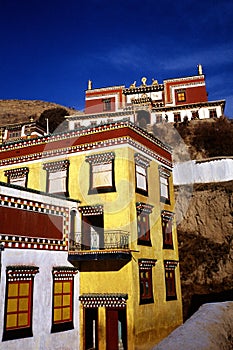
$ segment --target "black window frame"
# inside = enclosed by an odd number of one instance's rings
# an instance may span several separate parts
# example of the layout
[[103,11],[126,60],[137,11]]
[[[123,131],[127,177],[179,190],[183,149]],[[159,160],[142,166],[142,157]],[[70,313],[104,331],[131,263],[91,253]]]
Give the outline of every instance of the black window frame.
[[[115,179],[115,153],[113,152],[106,152],[108,153],[96,154],[86,157],[86,162],[88,162],[90,166],[89,179],[89,187],[88,194],[96,194],[101,193],[116,192]],[[104,165],[108,163],[111,167],[111,184],[106,186],[101,185],[99,186],[95,186],[94,188],[93,181],[94,183],[93,178],[95,172],[93,170],[96,165],[98,166],[100,165]]]
[[153,206],[150,205],[145,203],[139,202],[136,203],[137,221],[137,244],[140,245],[148,246],[152,246],[150,228],[150,215],[152,211],[153,207]]

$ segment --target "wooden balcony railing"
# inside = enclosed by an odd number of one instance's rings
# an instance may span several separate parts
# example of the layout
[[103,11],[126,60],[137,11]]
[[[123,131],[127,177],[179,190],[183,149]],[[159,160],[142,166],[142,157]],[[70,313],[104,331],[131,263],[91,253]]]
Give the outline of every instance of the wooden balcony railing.
[[129,249],[129,232],[121,230],[103,230],[102,232],[98,232],[94,231],[89,234],[84,236],[84,234],[80,232],[76,232],[73,236],[69,241],[69,251],[73,251],[94,250],[100,250],[123,249]]

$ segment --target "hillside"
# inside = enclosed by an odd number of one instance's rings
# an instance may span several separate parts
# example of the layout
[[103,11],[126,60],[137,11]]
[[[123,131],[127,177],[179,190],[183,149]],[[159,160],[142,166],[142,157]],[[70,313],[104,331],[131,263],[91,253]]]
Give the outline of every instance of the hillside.
[[0,100],[0,126],[24,122],[29,122],[29,117],[33,116],[34,121],[35,120],[39,119],[40,115],[46,110],[57,109],[63,109],[67,110],[67,116],[76,113],[80,113],[74,109],[60,105],[55,103],[47,102],[36,100]]
[[194,159],[198,160],[212,157],[233,156],[233,120],[224,117],[217,119],[195,120],[179,123],[175,125],[171,123],[157,124],[153,124],[153,134],[173,147],[173,157],[174,161],[185,161],[190,159]]
[[[233,181],[217,183],[199,184],[175,187],[176,203],[176,214],[180,264],[184,319],[188,318],[204,302],[233,300]],[[215,157],[224,157],[233,156],[233,121],[226,118],[219,119],[195,120],[175,125],[169,123],[153,125],[153,134],[173,147],[173,162],[183,162],[192,159],[200,160]]]
[[[184,319],[188,318],[203,303],[209,301],[216,301],[233,300],[233,181],[220,183],[198,184],[193,186],[189,202],[188,210],[183,213],[184,198],[188,198],[184,191],[190,192],[190,187],[184,186],[179,186],[175,187],[176,197],[176,208],[178,224],[177,228],[178,236],[181,277]],[[179,195],[182,191],[184,195]]]

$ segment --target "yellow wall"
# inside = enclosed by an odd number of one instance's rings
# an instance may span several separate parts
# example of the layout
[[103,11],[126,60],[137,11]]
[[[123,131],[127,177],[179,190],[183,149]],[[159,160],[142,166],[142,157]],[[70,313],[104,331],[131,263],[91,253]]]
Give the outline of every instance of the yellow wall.
[[[69,194],[71,198],[80,200],[82,206],[100,204],[104,205],[104,229],[119,229],[129,231],[132,253],[132,260],[118,271],[94,272],[80,272],[80,294],[89,293],[123,293],[128,294],[127,307],[128,350],[145,350],[157,343],[182,322],[182,311],[179,266],[175,269],[176,279],[177,300],[166,301],[164,270],[164,260],[178,260],[178,248],[175,224],[173,228],[173,250],[163,249],[163,244],[161,222],[161,210],[174,211],[174,193],[172,185],[172,178],[170,178],[170,185],[171,205],[160,204],[160,192],[158,163],[152,159],[148,168],[148,197],[135,193],[135,168],[134,155],[137,151],[129,147],[120,147],[110,150],[115,152],[115,178],[116,192],[97,194],[88,194],[90,166],[85,160],[85,156],[91,153],[78,153],[68,157],[70,161],[69,174]],[[154,303],[139,306],[140,295],[138,258],[157,259],[156,265],[152,268],[153,278],[153,288]],[[138,201],[154,206],[150,218],[150,231],[152,247],[137,245],[137,226],[136,205]],[[45,191],[46,187],[46,171],[42,169],[42,163],[38,162],[21,164],[30,168],[28,179],[28,188]],[[105,316],[104,309],[100,308],[99,313],[100,321],[99,325],[105,325]],[[0,181],[6,181],[3,171],[12,167],[7,167],[0,170]],[[101,153],[101,150],[91,151],[92,154]],[[104,350],[104,340],[101,339],[102,345]],[[57,158],[53,161],[61,160],[65,158]],[[82,306],[81,308],[81,327],[82,323]],[[54,159],[46,159],[46,163]],[[17,168],[21,165],[17,165],[12,168]],[[81,338],[81,350],[83,341]],[[103,149],[104,153],[109,150]]]

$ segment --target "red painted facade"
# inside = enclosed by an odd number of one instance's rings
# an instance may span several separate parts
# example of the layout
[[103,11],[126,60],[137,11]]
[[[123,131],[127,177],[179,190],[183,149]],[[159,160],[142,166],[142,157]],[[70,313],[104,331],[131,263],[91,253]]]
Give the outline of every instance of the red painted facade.
[[[85,113],[89,114],[92,113],[101,113],[109,111],[113,112],[114,111],[118,108],[118,106],[122,105],[123,97],[123,91],[122,87],[118,88],[112,88],[88,90],[86,91],[85,106]],[[106,104],[105,100],[110,100],[110,105],[108,108]]]
[[[141,99],[150,98],[150,94],[156,90],[155,85],[148,85],[144,84],[137,87],[135,86],[126,89],[123,85],[119,88],[111,87],[96,89],[90,89],[86,91],[85,106],[85,113],[88,114],[108,112],[114,112],[129,105],[129,101],[126,105],[127,95],[131,96],[132,95],[134,99]],[[204,74],[194,75],[194,76],[164,80],[162,84],[158,85],[158,91],[162,91],[162,100],[151,100],[152,106],[160,101],[164,107],[168,104],[172,104],[174,106],[192,103],[207,102],[208,98],[206,90],[205,79]],[[185,100],[181,101],[176,97],[177,90],[181,90],[185,91]],[[106,109],[105,100],[110,99],[109,107]]]
[[0,207],[1,234],[10,234],[15,233],[15,235],[20,236],[38,238],[58,239],[61,240],[63,239],[63,216],[41,213],[14,208],[4,207]]
[[103,145],[103,142],[106,142],[106,148],[109,143],[127,142],[130,139],[140,143],[155,152],[165,162],[171,163],[171,154],[163,144],[155,138],[145,133],[142,134],[142,130],[127,122],[123,123],[119,122],[120,123],[115,123],[115,127],[105,125],[87,129],[83,132],[69,133],[65,134],[61,140],[59,136],[55,137],[47,137],[42,140],[38,139],[38,144],[26,142],[24,148],[22,143],[14,144],[14,149],[10,149],[7,147],[2,146],[0,154],[0,164],[14,164],[26,162],[35,159],[46,159],[52,151],[53,154],[67,154],[71,153],[75,150],[76,152],[95,147],[99,144]]
[[[187,103],[205,102],[209,100],[208,99],[206,89],[204,76],[196,76],[198,77],[183,78],[165,81],[164,84],[165,98],[164,102],[166,106],[167,103],[172,103],[176,105]],[[185,101],[178,101],[177,96],[177,91],[184,91],[186,96],[186,97]],[[173,101],[173,94],[175,94],[175,101]]]

